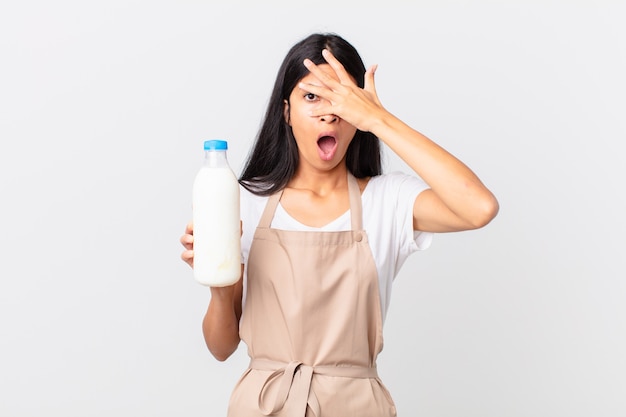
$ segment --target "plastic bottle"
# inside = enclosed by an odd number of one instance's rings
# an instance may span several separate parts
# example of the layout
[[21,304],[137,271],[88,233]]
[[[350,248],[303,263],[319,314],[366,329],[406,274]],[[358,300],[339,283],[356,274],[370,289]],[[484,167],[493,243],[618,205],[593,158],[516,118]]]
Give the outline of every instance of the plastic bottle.
[[195,176],[193,187],[193,220],[194,278],[203,285],[220,287],[234,284],[241,276],[240,209],[239,183],[227,160],[227,142],[222,140],[209,140],[204,142],[205,158],[203,164]]

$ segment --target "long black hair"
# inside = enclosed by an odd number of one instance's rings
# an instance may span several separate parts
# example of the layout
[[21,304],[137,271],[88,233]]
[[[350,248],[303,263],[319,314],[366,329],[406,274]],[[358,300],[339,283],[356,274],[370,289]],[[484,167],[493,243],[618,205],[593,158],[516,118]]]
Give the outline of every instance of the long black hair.
[[[278,72],[263,123],[239,179],[242,186],[257,195],[270,195],[285,187],[294,174],[299,162],[298,148],[291,129],[284,117],[284,104],[299,81],[307,75],[308,71],[303,64],[304,59],[308,58],[318,65],[326,63],[321,51],[326,48],[341,62],[346,70],[355,80],[359,87],[363,88],[366,69],[362,60],[356,49],[340,36],[330,33],[319,33],[310,35],[294,45],[287,54]],[[347,169],[357,178],[380,175],[382,171],[379,139],[374,134],[358,130],[347,150],[346,157]]]

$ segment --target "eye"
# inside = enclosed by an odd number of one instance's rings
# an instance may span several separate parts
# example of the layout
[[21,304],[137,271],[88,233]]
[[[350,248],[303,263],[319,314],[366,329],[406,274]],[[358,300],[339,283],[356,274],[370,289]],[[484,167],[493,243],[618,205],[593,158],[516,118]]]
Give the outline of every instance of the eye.
[[316,101],[318,97],[314,94],[312,93],[306,93],[304,96],[305,100],[308,101]]

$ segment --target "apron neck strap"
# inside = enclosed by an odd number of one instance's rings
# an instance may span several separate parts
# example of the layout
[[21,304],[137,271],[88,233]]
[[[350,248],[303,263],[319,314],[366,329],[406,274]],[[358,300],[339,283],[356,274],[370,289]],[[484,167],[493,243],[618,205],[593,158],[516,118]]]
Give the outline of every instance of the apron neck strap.
[[360,190],[356,178],[348,171],[348,186],[350,202],[350,208],[351,226],[353,231],[358,231],[362,230],[362,203]]
[[262,228],[270,228],[271,222],[273,218],[275,211],[283,192],[283,188],[270,196],[268,200],[260,220],[258,226]]
[[[362,229],[362,217],[361,196],[359,187],[356,179],[349,171],[347,175],[348,183],[348,187],[350,203],[350,207],[351,227],[354,232]],[[258,226],[262,228],[270,228],[271,222],[283,192],[282,189],[270,196],[260,220]]]

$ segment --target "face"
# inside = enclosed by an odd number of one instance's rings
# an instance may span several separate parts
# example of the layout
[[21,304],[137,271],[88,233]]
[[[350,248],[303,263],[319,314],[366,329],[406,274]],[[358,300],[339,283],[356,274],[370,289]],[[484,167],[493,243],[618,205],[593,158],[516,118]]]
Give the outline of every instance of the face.
[[[303,90],[296,86],[290,94],[289,101],[285,103],[285,117],[292,129],[298,147],[301,165],[305,164],[317,170],[329,170],[335,167],[344,160],[348,147],[356,132],[356,128],[335,115],[309,116],[310,111],[315,109],[319,106],[329,104],[325,99]],[[319,85],[319,81],[312,74],[308,74],[301,81],[306,83]],[[318,67],[334,78],[338,79],[331,67],[327,64],[323,64]]]

